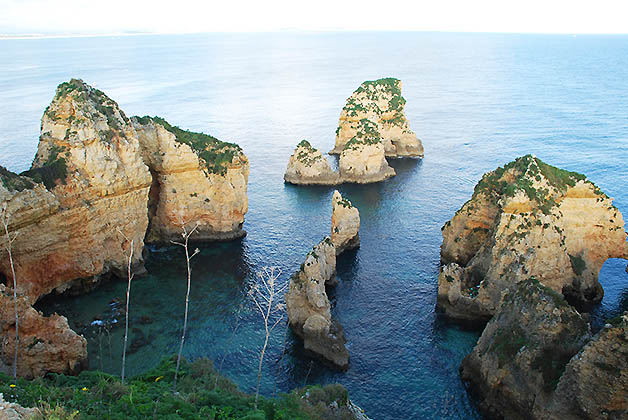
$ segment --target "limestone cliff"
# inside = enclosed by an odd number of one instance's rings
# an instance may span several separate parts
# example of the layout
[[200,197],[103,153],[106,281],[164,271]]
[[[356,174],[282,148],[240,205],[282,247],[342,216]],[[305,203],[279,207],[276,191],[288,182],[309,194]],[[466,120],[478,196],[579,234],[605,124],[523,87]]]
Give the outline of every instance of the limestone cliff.
[[[87,357],[87,344],[85,338],[78,335],[70,329],[66,318],[55,314],[49,317],[45,317],[30,306],[26,298],[19,296],[18,301],[19,325],[19,339],[17,372],[20,377],[31,378],[43,376],[46,372],[63,373],[76,373],[85,365]],[[0,284],[0,336],[3,337],[0,347],[0,365],[5,372],[12,372],[13,368],[15,341],[15,316],[12,290]]]
[[612,200],[581,174],[561,170],[546,164],[536,157],[527,155],[485,175],[476,186],[472,197],[443,228],[443,243],[441,249],[442,268],[439,276],[438,305],[448,315],[455,318],[485,322],[494,314],[503,292],[521,280],[533,276],[546,286],[564,295],[572,302],[584,304],[599,302],[603,295],[603,291],[597,279],[601,267],[608,258],[628,258],[623,216],[612,204]]
[[365,81],[360,86],[348,99],[342,110],[336,135],[335,148],[329,153],[336,154],[341,154],[350,140],[355,137],[361,120],[366,119],[373,123],[381,138],[385,155],[391,157],[423,157],[424,152],[422,143],[410,129],[406,119],[404,109],[406,101],[401,95],[402,84],[400,80],[392,78],[385,78],[372,81]]
[[621,316],[613,319],[576,356],[572,358],[558,384],[552,404],[546,409],[540,410],[536,417],[557,420],[565,420],[624,419],[628,418],[628,311]]
[[382,181],[396,175],[395,171],[388,164],[385,157],[385,150],[379,133],[375,124],[367,119],[362,119],[356,123],[356,130],[353,137],[345,143],[339,159],[339,165],[340,177],[343,182],[358,183],[362,184]]
[[336,190],[333,194],[332,201],[331,239],[335,247],[337,255],[348,249],[358,248],[360,243],[359,236],[360,218],[358,209],[352,205],[350,201],[342,197],[340,193]]
[[[32,302],[53,290],[64,290],[78,284],[92,284],[102,275],[112,270],[124,271],[127,261],[128,243],[118,231],[134,242],[134,265],[141,264],[143,241],[148,223],[147,203],[151,177],[148,169],[141,160],[138,141],[130,121],[112,100],[103,93],[79,80],[73,79],[58,86],[52,102],[43,115],[38,150],[31,169],[20,176],[4,170],[0,174],[0,202],[6,203],[11,234],[16,236],[13,248],[18,290]],[[7,257],[0,259],[0,271],[11,285],[12,279]]]
[[478,398],[480,410],[489,418],[530,419],[533,413],[544,409],[550,404],[554,390],[568,362],[580,349],[590,337],[588,325],[578,312],[569,305],[560,294],[544,286],[535,279],[519,281],[515,290],[509,290],[505,295],[497,311],[484,330],[472,353],[462,361],[461,374],[463,381],[469,384],[471,390]]
[[347,369],[349,364],[349,355],[345,345],[344,333],[340,324],[331,317],[330,304],[325,289],[326,284],[335,284],[336,256],[336,251],[331,239],[327,237],[317,245],[307,254],[306,258],[299,271],[291,277],[289,289],[285,296],[287,312],[290,326],[296,334],[303,338],[305,349],[321,357],[333,365],[341,369]]
[[321,152],[313,147],[307,140],[302,140],[297,146],[294,152],[290,157],[288,165],[283,179],[288,183],[304,185],[335,185],[341,182],[339,173],[333,171],[327,159],[323,157]]
[[249,162],[239,146],[221,141],[208,135],[183,130],[170,124],[158,117],[134,117],[132,121],[138,135],[142,157],[153,175],[149,206],[150,225],[146,238],[146,242],[166,242],[181,236],[181,223],[199,222],[199,227],[191,240],[225,240],[244,236],[245,232],[242,228],[244,216],[248,209],[247,186],[249,171]]

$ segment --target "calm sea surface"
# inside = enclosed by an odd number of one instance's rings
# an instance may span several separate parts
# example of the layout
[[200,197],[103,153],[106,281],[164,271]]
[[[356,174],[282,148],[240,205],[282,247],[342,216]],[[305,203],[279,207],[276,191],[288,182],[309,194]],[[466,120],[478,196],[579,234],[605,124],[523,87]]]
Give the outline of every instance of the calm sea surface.
[[[425,145],[425,159],[391,162],[399,175],[386,182],[365,186],[342,186],[339,190],[361,210],[361,249],[338,258],[339,285],[331,294],[334,315],[344,324],[352,366],[346,374],[329,370],[302,354],[302,345],[283,326],[274,334],[264,367],[263,392],[268,395],[310,383],[342,383],[373,419],[479,418],[458,377],[458,366],[479,335],[445,323],[435,313],[441,227],[468,198],[482,174],[529,152],[556,166],[584,173],[612,197],[620,210],[628,217],[628,36],[558,36],[407,33],[302,34],[268,34],[164,36],[22,40],[0,40],[0,164],[14,171],[26,170],[35,154],[41,116],[59,83],[76,76],[106,92],[129,115],[159,115],[176,125],[239,143],[250,159],[249,206],[245,227],[249,236],[238,242],[203,246],[194,261],[189,331],[184,353],[188,357],[208,356],[245,391],[254,391],[258,352],[263,342],[263,323],[246,295],[260,267],[274,265],[283,269],[283,282],[298,268],[308,250],[330,231],[332,188],[285,186],[282,178],[289,155],[303,137],[323,151],[331,150],[340,111],[347,97],[365,80],[391,76],[402,79],[407,118]],[[153,248],[147,258],[148,276],[135,279],[132,292],[131,319],[133,350],[126,370],[139,373],[176,351],[182,322],[185,290],[185,262],[180,248]],[[125,282],[109,282],[87,296],[41,303],[46,312],[59,311],[89,338],[90,367],[119,373],[122,327],[90,325],[93,320],[112,320],[125,293]],[[628,308],[628,284],[624,261],[609,260],[600,274],[607,295],[594,313],[597,323]]]

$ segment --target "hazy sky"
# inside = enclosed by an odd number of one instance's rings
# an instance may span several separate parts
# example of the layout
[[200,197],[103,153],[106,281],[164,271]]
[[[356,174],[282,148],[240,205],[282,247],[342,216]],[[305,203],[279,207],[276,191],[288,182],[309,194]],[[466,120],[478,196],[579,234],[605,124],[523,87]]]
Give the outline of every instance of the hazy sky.
[[218,1],[170,0],[0,0],[0,33],[111,33],[127,31],[158,32],[168,33],[270,31],[286,29],[309,30],[403,30],[567,33],[628,33],[628,0],[599,0],[595,1],[565,0],[420,0],[412,1],[390,0],[321,0],[309,1],[287,0],[224,0]]

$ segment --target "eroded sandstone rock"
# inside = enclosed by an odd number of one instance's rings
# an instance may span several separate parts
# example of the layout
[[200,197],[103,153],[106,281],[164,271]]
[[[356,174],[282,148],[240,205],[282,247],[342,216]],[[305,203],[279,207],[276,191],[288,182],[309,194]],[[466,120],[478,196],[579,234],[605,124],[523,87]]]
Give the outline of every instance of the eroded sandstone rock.
[[375,124],[367,119],[363,119],[356,123],[357,128],[353,137],[345,143],[339,159],[339,169],[342,182],[346,182],[363,184],[377,182],[384,180],[396,175],[395,170],[388,165],[385,156],[385,150],[379,133]]
[[348,249],[353,249],[359,247],[360,242],[359,237],[360,219],[358,209],[352,205],[350,201],[346,199],[336,190],[333,194],[332,201],[331,240],[335,247],[337,255]]
[[302,140],[297,146],[293,154],[290,158],[284,177],[285,181],[293,184],[306,185],[335,185],[341,182],[339,173],[332,170],[330,164],[320,151],[312,147],[310,143],[306,140]]
[[485,322],[495,313],[503,292],[523,279],[533,276],[546,286],[566,296],[570,301],[583,304],[599,302],[604,294],[597,278],[601,267],[608,258],[628,258],[628,250],[622,215],[609,198],[581,174],[564,171],[546,164],[536,157],[528,155],[485,175],[476,187],[472,197],[443,228],[443,243],[441,249],[442,268],[439,277],[438,306],[453,318]]
[[367,119],[374,124],[376,130],[380,135],[385,155],[391,157],[423,157],[424,152],[422,143],[410,129],[406,119],[404,109],[406,101],[401,95],[402,84],[400,80],[392,78],[387,78],[363,82],[360,86],[348,99],[341,113],[338,128],[336,132],[336,142],[331,154],[341,154],[350,140],[355,137],[360,128],[360,123],[363,119]]
[[325,289],[326,284],[335,284],[336,258],[336,250],[330,238],[326,237],[307,254],[306,258],[299,271],[291,277],[289,290],[285,296],[287,312],[290,326],[296,334],[303,338],[305,349],[321,357],[333,365],[341,369],[347,369],[349,364],[349,355],[345,345],[344,333],[340,324],[331,317],[330,304]]
[[460,370],[463,381],[469,384],[471,391],[478,397],[480,410],[489,418],[530,419],[533,412],[544,411],[551,401],[555,389],[569,361],[590,338],[589,326],[579,313],[564,300],[563,296],[533,279],[519,281],[515,290],[509,290],[505,295],[497,311],[484,330],[472,353],[463,360]]
[[[19,338],[17,372],[20,377],[30,378],[39,377],[49,372],[73,374],[77,373],[85,366],[87,358],[87,344],[85,338],[71,330],[65,317],[56,314],[45,318],[41,313],[32,308],[28,300],[22,296],[18,296],[19,332]],[[15,344],[15,318],[13,296],[12,290],[0,283],[0,335],[2,339],[0,346],[0,361],[7,373],[12,372],[13,367]]]
[[15,403],[11,403],[4,400],[4,396],[0,393],[0,420],[26,420],[36,418],[35,416],[40,415],[40,411],[36,408],[31,408],[23,407],[19,404]]
[[538,409],[537,417],[559,420],[596,419],[623,419],[628,418],[628,311],[621,316],[613,319],[569,362],[558,384],[554,398],[549,408]]
[[[32,168],[21,177],[6,171],[1,172],[0,202],[6,203],[11,234],[16,236],[13,249],[18,290],[32,302],[54,290],[65,290],[71,287],[89,287],[109,271],[125,271],[130,239],[134,244],[134,266],[139,267],[142,263],[143,240],[148,223],[147,204],[151,177],[148,169],[141,160],[136,133],[129,120],[113,101],[103,93],[79,80],[73,79],[58,86],[54,99],[42,117],[40,140]],[[12,278],[7,257],[0,259],[0,272],[11,282]]]
[[246,232],[242,228],[244,217],[248,209],[247,187],[249,171],[249,161],[238,145],[221,141],[208,135],[182,130],[157,117],[134,117],[132,121],[138,135],[142,157],[153,175],[149,206],[150,223],[146,242],[167,242],[181,236],[181,223],[199,222],[199,226],[191,240],[226,240],[244,236]]

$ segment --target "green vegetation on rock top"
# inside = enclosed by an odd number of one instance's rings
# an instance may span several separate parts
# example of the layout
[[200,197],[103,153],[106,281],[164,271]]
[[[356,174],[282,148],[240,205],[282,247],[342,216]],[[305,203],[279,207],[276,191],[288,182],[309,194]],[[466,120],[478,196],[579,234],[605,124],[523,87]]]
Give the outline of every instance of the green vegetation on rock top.
[[[548,214],[556,204],[556,199],[560,194],[564,194],[569,187],[573,187],[579,180],[586,180],[585,176],[576,172],[566,171],[547,164],[532,155],[525,155],[495,170],[485,174],[475,188],[473,196],[483,193],[496,204],[501,197],[513,197],[519,191],[524,191],[530,200],[537,202],[542,212]],[[549,189],[534,187],[534,181],[541,181],[546,180],[548,185],[554,188],[558,193],[552,193]]]
[[[203,358],[191,363],[183,361],[177,384],[177,395],[172,390],[175,366],[175,359],[168,359],[149,372],[131,379],[125,384],[121,383],[120,378],[97,371],[85,371],[77,376],[51,374],[43,378],[30,381],[19,379],[16,384],[8,375],[0,374],[0,391],[8,402],[17,402],[23,406],[43,408],[44,412],[39,418],[94,420],[99,419],[145,419],[149,418],[170,419],[259,420],[339,420],[352,419],[347,408],[348,396],[346,389],[339,385],[313,386],[300,389],[273,399],[261,397],[258,410],[254,410],[255,398],[239,391],[236,384],[217,374],[211,361]],[[57,408],[55,417],[48,407]]]
[[60,181],[65,184],[67,173],[67,166],[66,161],[62,154],[65,152],[65,147],[53,145],[50,149],[47,160],[42,164],[21,173],[20,175],[28,177],[37,183],[43,183],[48,190],[52,190],[57,185],[57,181]]
[[300,150],[296,157],[303,164],[307,166],[311,166],[316,162],[322,160],[322,155],[318,153],[317,154],[318,150],[313,147],[308,141],[304,139],[297,145],[297,149],[302,148],[307,150]]
[[[397,125],[403,125],[405,121],[403,111],[406,101],[401,95],[401,84],[399,79],[393,78],[384,78],[376,80],[363,82],[348,100],[343,109],[349,116],[356,117],[361,113],[372,111],[379,115],[385,111],[394,113],[382,122]],[[380,109],[376,102],[380,100],[382,95],[389,97],[387,110]],[[353,95],[359,95],[364,93],[369,102],[365,105],[357,101]],[[335,133],[338,134],[339,130]]]
[[374,144],[381,143],[381,136],[379,132],[376,124],[369,120],[363,117],[358,123],[356,129],[356,135],[351,138],[344,146],[344,150],[351,149],[356,150],[359,145],[369,145]]
[[242,153],[242,150],[239,145],[222,141],[208,134],[194,132],[182,129],[177,126],[172,126],[162,118],[156,116],[154,117],[145,116],[143,117],[134,117],[142,124],[146,124],[151,120],[161,125],[167,130],[174,134],[177,142],[188,145],[201,159],[205,168],[209,173],[218,174],[222,176],[226,174],[228,166],[232,161],[234,157]]
[[[69,96],[73,99],[74,103],[78,106],[78,110],[75,110],[75,114],[82,114],[89,118],[94,118],[93,111],[89,105],[93,106],[96,111],[105,117],[109,128],[100,132],[102,139],[107,142],[111,142],[114,136],[124,136],[123,129],[123,125],[128,123],[128,119],[122,110],[119,109],[117,103],[107,96],[100,90],[92,87],[79,79],[72,79],[68,82],[64,82],[58,85],[52,104],[46,108],[45,113],[51,120],[60,120],[52,107],[54,103],[64,100]],[[67,119],[68,123],[78,122],[80,118],[75,115],[70,115]]]
[[34,185],[33,181],[28,178],[19,175],[12,172],[1,166],[0,167],[0,179],[4,187],[10,191],[22,191],[26,189],[32,189]]

